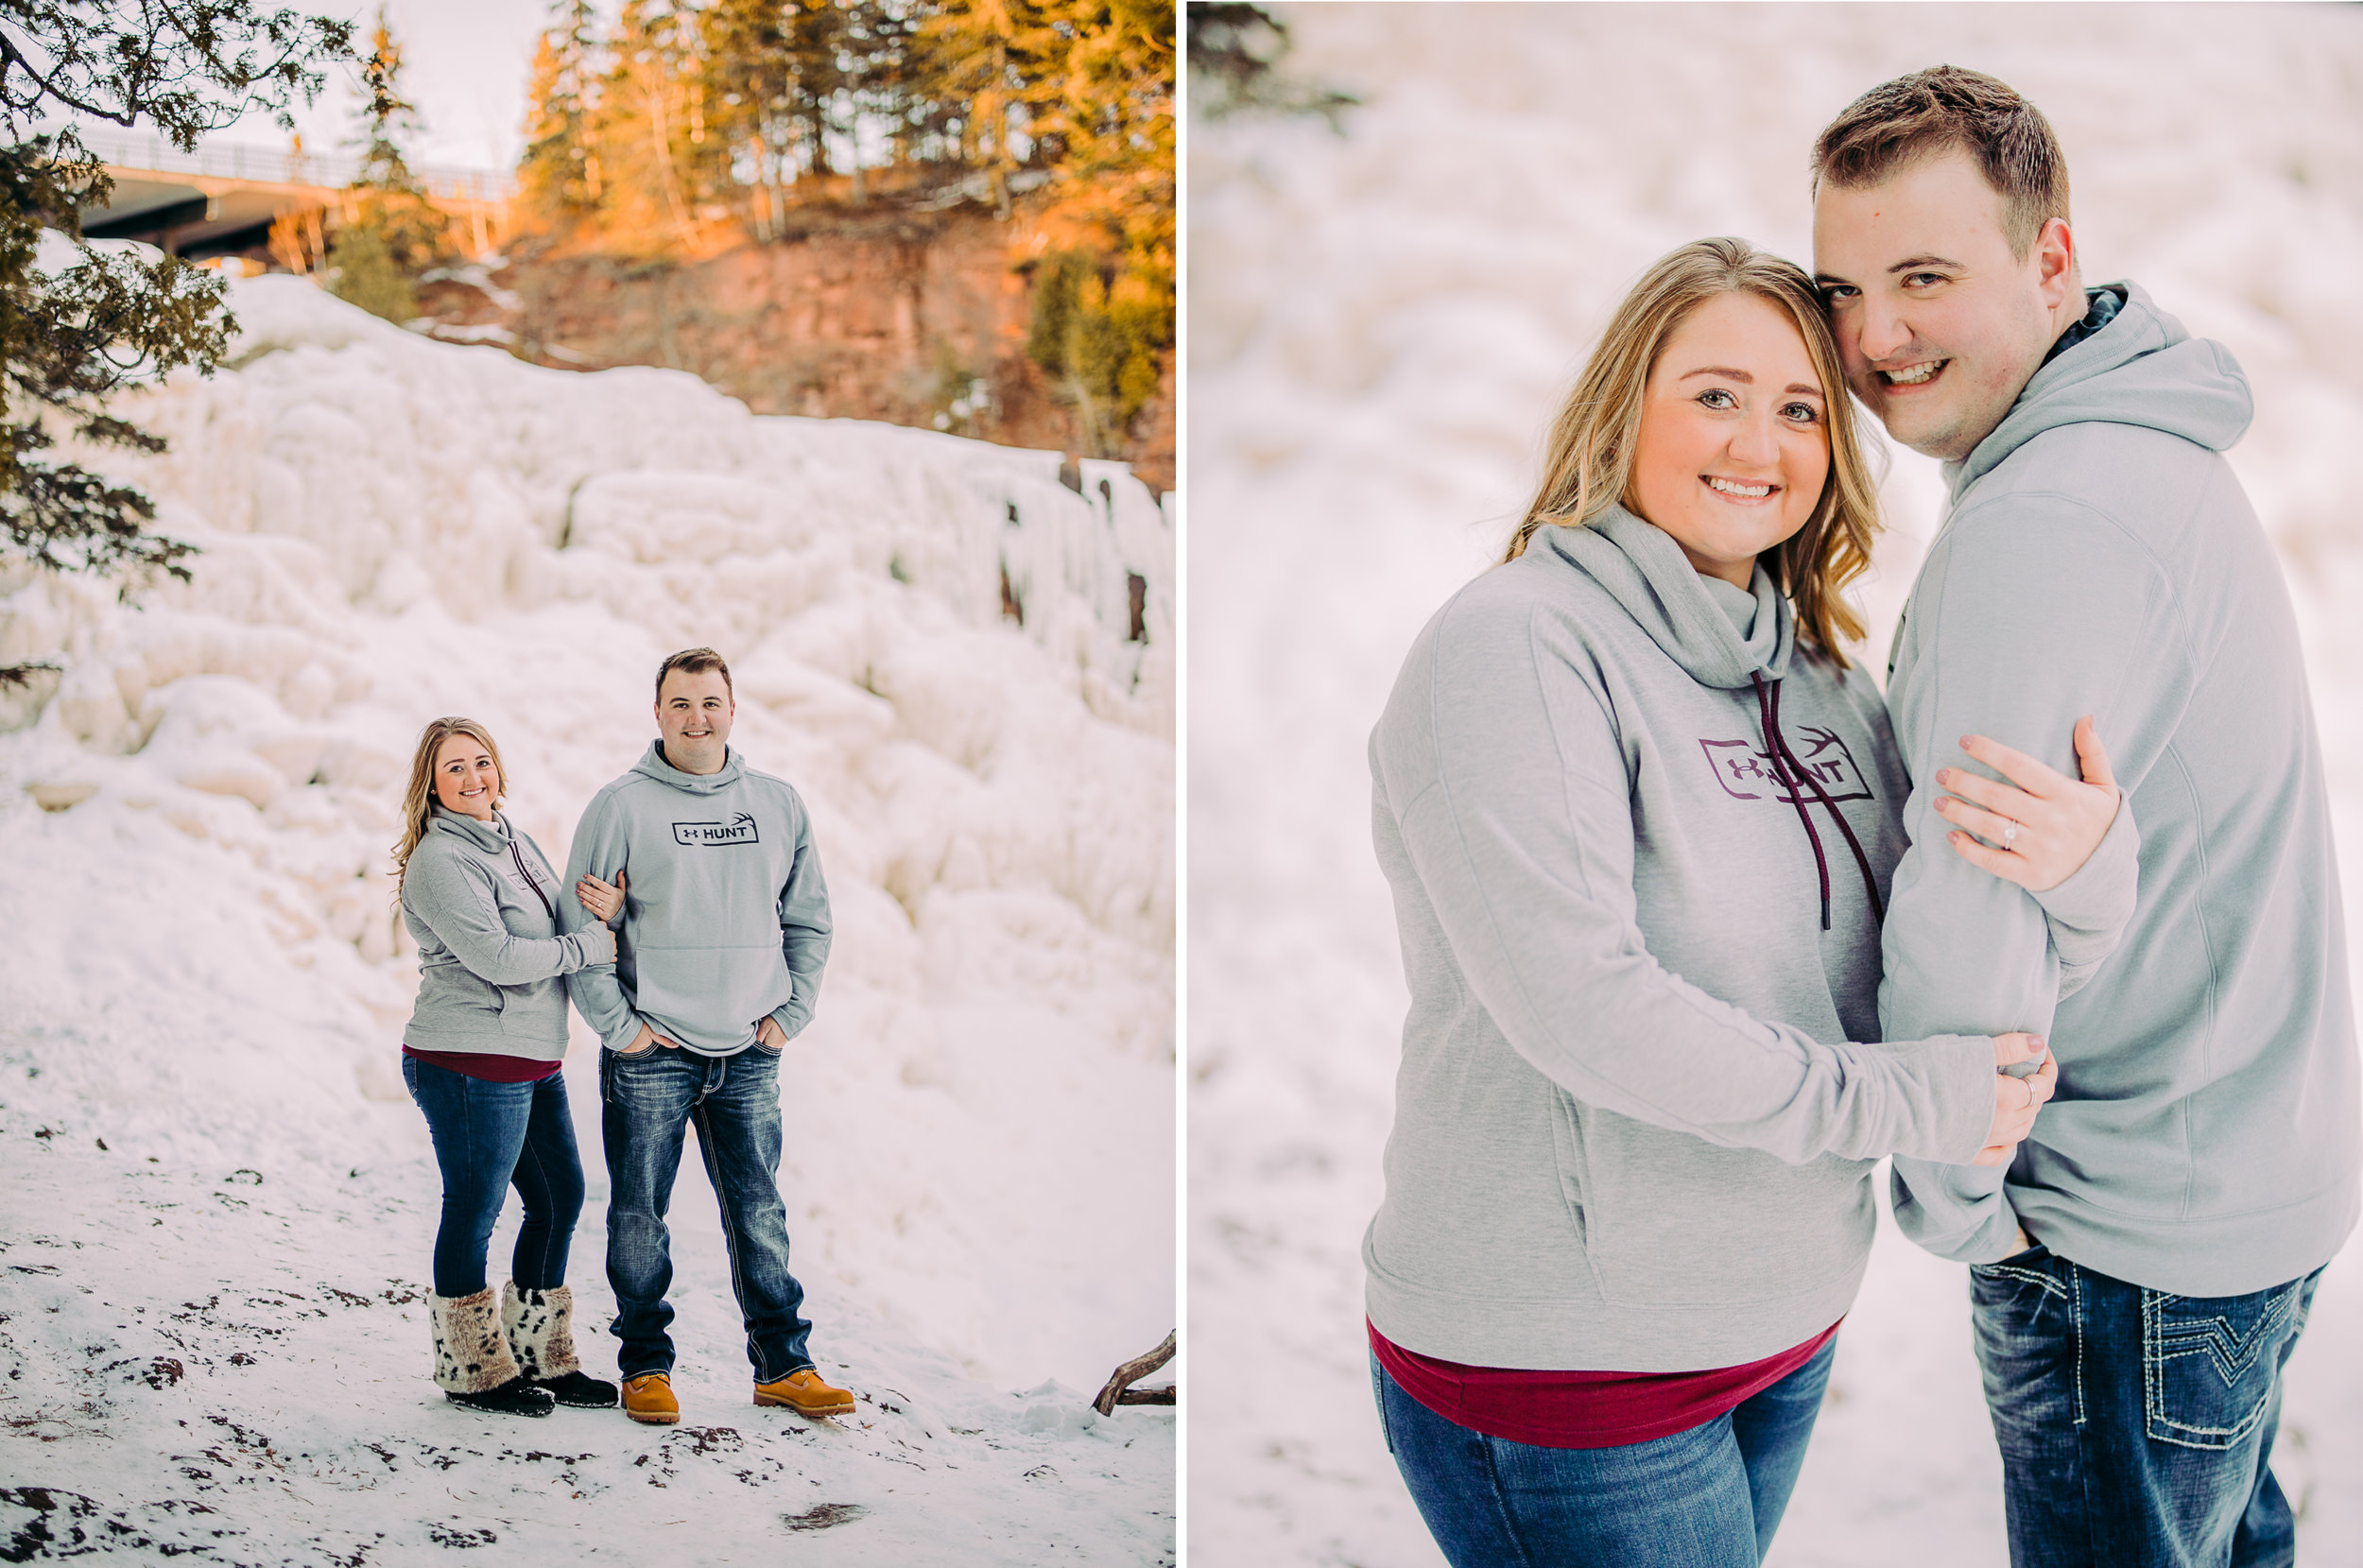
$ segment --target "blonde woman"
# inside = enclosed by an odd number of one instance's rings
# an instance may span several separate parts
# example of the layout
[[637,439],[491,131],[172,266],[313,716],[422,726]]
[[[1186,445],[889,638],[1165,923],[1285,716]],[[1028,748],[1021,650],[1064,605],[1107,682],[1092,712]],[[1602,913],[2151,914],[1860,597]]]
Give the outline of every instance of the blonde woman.
[[[1372,1374],[1388,1445],[1431,1530],[1455,1564],[1754,1565],[1768,1546],[1792,1487],[1873,1232],[1872,1163],[1891,1153],[1989,1165],[2006,1161],[2056,1081],[2042,1041],[2024,1034],[1878,1043],[1879,925],[1908,792],[1877,689],[1842,651],[1863,629],[1839,590],[1867,565],[1876,509],[1832,337],[1809,279],[1795,266],[1725,238],[1686,245],[1653,266],[1619,308],[1553,429],[1544,482],[1501,564],[1458,591],[1418,637],[1371,740],[1376,846],[1395,899],[1410,991],[1383,1202],[1364,1240]],[[2132,839],[2088,723],[2076,735],[2089,784],[1975,736],[1964,748],[2021,787],[1957,768],[1937,773],[1963,857],[2036,893],[2050,915],[2063,985],[2075,985],[2105,954],[2132,906]]]
[[[566,974],[614,960],[614,936],[603,922],[561,935],[561,882],[537,846],[498,811],[508,781],[487,729],[467,717],[443,717],[427,724],[418,742],[404,807],[404,838],[394,849],[403,917],[420,950],[421,993],[404,1037],[404,1080],[428,1122],[443,1183],[430,1301],[436,1381],[450,1400],[484,1410],[546,1416],[554,1405],[613,1406],[617,1387],[582,1373],[572,1338],[572,1294],[563,1282],[571,1237],[585,1192],[561,1070],[568,1031]],[[508,1188],[514,1185],[524,1204],[509,1281],[497,1301],[486,1279],[488,1243]],[[621,899],[593,890],[578,894],[599,922],[612,918]]]

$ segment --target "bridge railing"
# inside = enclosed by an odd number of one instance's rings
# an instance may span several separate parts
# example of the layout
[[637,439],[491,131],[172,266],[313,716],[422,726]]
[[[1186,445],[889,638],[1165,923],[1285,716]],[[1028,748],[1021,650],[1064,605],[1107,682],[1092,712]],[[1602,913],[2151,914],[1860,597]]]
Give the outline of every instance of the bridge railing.
[[[114,167],[337,189],[354,183],[360,175],[360,160],[350,156],[268,148],[226,142],[202,142],[194,152],[184,152],[162,137],[82,127],[80,139],[95,157]],[[516,182],[509,173],[449,166],[413,166],[411,173],[429,197],[499,203],[513,196]]]

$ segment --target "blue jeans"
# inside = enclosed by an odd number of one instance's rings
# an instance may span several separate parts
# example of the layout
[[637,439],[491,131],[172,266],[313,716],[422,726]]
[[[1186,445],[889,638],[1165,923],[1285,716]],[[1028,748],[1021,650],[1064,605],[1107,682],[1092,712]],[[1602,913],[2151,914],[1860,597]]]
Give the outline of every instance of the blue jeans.
[[622,1340],[619,1361],[623,1377],[671,1370],[676,1355],[667,1329],[675,1314],[665,1299],[673,1276],[666,1219],[687,1125],[695,1124],[708,1180],[716,1192],[755,1381],[768,1383],[814,1365],[806,1348],[811,1325],[802,1315],[802,1288],[788,1270],[788,1241],[775,1176],[782,1154],[777,1054],[755,1045],[728,1058],[707,1058],[685,1049],[658,1046],[637,1057],[602,1051],[602,1137],[611,1183],[606,1269],[619,1310],[611,1331]]
[[1430,1532],[1454,1568],[1754,1568],[1768,1546],[1797,1479],[1836,1353],[1835,1338],[1803,1366],[1724,1415],[1666,1438],[1612,1447],[1566,1449],[1531,1445],[1475,1432],[1438,1415],[1406,1392],[1372,1356],[1373,1380],[1387,1442]]
[[511,1277],[521,1288],[546,1289],[563,1284],[572,1234],[584,1199],[584,1182],[561,1072],[536,1082],[501,1083],[474,1078],[405,1055],[402,1058],[405,1082],[427,1121],[442,1180],[440,1217],[432,1259],[435,1294],[457,1299],[485,1290],[488,1244],[509,1187],[514,1184],[523,1202],[523,1216],[512,1257]]
[[2295,1560],[2295,1520],[2268,1464],[2280,1409],[2281,1370],[2299,1339],[2321,1271],[2250,1295],[2210,1299],[2177,1297],[2107,1277],[2039,1248],[1971,1271],[1975,1342],[1993,1426],[2005,1464],[2008,1527],[2013,1568],[2279,1568]]

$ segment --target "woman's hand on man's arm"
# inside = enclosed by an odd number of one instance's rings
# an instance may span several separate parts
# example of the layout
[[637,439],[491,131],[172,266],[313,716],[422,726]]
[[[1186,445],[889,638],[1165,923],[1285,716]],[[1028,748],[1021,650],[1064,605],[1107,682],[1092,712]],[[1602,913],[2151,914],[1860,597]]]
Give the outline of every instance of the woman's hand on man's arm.
[[1963,860],[2038,894],[2056,887],[2081,869],[2108,833],[2122,798],[2092,717],[2078,719],[2073,734],[2082,780],[2072,780],[2033,757],[1979,734],[1962,737],[1962,750],[2012,781],[2008,784],[1958,768],[1939,768],[1934,782],[1952,794],[1936,800],[1933,809],[1956,829],[1945,837]]
[[[1994,1037],[1996,1074],[1994,1085],[1995,1112],[1985,1145],[1971,1163],[1980,1166],[2007,1165],[2014,1156],[2017,1145],[2027,1137],[2040,1110],[2056,1090],[2057,1064],[2041,1038],[2021,1031]],[[2039,1060],[2042,1065],[2034,1072],[2019,1077],[2009,1075],[2009,1067]]]
[[626,873],[619,870],[612,884],[603,881],[595,873],[587,872],[577,882],[575,889],[578,900],[584,908],[602,923],[612,921],[624,906],[627,883]]

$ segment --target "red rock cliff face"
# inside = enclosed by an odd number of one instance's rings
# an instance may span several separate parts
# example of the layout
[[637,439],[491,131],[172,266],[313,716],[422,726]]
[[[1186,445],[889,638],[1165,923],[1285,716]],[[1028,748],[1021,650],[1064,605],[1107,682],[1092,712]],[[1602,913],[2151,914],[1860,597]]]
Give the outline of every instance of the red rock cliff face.
[[701,256],[650,260],[523,242],[486,289],[447,282],[423,290],[422,306],[441,324],[506,327],[525,358],[581,369],[647,364],[688,370],[763,413],[871,419],[940,429],[1006,444],[1125,458],[1154,490],[1171,490],[1175,473],[1173,356],[1168,353],[1162,388],[1108,454],[1089,452],[1080,420],[1025,352],[1030,309],[1029,226],[971,212],[927,213],[906,210],[867,214],[838,210],[775,243],[740,242]]

